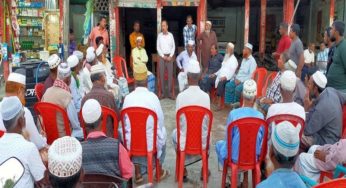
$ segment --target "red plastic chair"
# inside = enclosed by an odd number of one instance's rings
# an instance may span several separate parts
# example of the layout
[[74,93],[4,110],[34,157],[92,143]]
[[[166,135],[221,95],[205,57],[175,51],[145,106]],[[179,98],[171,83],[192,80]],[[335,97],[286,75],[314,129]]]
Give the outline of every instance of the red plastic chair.
[[127,80],[128,84],[133,84],[135,80],[133,79],[135,78],[130,77],[128,74],[127,65],[126,60],[122,57],[120,56],[116,56],[113,58],[113,62],[116,68],[117,72],[117,77],[125,77]]
[[257,85],[257,97],[261,97],[262,95],[262,89],[264,85],[265,79],[267,72],[268,71],[264,68],[257,68],[253,74],[252,78],[256,81]]
[[[213,87],[210,92],[210,95],[213,101],[216,97],[216,89],[217,88]],[[224,102],[224,95],[222,95],[221,98],[221,108],[223,108],[225,103]]]
[[[160,98],[162,95],[161,91],[160,74],[160,58],[157,58],[156,63],[157,66],[156,67],[157,77],[156,75],[157,79],[158,95]],[[172,96],[175,97],[175,82],[176,76],[174,74],[174,69],[173,67],[173,71],[172,88]],[[165,69],[164,78],[164,80],[168,80],[168,70]]]
[[70,125],[67,113],[64,109],[57,105],[51,103],[43,102],[39,102],[34,105],[34,109],[39,118],[38,118],[42,129],[46,134],[47,138],[47,142],[49,145],[53,143],[53,141],[60,137],[59,135],[57,119],[57,114],[61,115],[63,119],[65,132],[66,136],[70,136],[71,132]]
[[331,181],[319,184],[318,185],[313,187],[314,188],[345,188],[346,186],[346,179],[344,178],[338,178],[340,179],[335,179]]
[[281,115],[276,115],[271,117],[268,119],[267,120],[268,125],[269,125],[274,122],[276,124],[277,124],[283,121],[287,121],[291,122],[294,126],[297,126],[299,123],[301,126],[300,134],[300,138],[301,138],[304,131],[305,123],[304,119],[298,116],[290,114],[279,114]]
[[[202,156],[203,176],[203,183],[204,187],[207,187],[208,159],[209,144],[210,138],[210,133],[212,125],[213,117],[212,112],[208,109],[198,106],[189,106],[179,109],[176,115],[177,131],[177,146],[176,169],[176,179],[178,179],[179,186],[177,187],[182,187],[185,159],[185,155],[198,155]],[[180,117],[185,114],[186,120],[186,141],[185,150],[182,151],[180,147]],[[208,134],[206,142],[207,144],[205,149],[202,148],[202,126],[205,115],[209,117],[208,128]]]
[[1,131],[0,129],[0,138],[4,135],[4,131]]
[[[233,122],[228,126],[227,135],[228,140],[227,141],[228,154],[227,158],[224,162],[223,170],[222,183],[222,187],[225,187],[227,172],[229,166],[232,170],[231,175],[231,187],[236,188],[237,186],[238,169],[243,170],[252,170],[253,187],[255,187],[260,181],[261,174],[260,170],[260,166],[264,159],[266,154],[265,150],[267,146],[268,128],[267,124],[264,120],[257,118],[243,118]],[[232,160],[232,131],[236,126],[239,131],[240,136],[239,145],[239,149],[238,162],[234,163]],[[265,127],[264,128],[264,134],[261,149],[261,153],[258,159],[256,159],[256,147],[257,135],[261,126]]]
[[[107,134],[107,121],[109,117],[112,118],[113,122],[113,138],[118,139],[118,123],[119,121],[117,116],[115,112],[111,109],[107,107],[103,106],[101,106],[102,110],[102,123],[101,128],[102,126],[102,132],[106,134]],[[83,129],[84,137],[86,140],[87,136],[86,129],[84,120],[82,114],[82,109],[79,114],[80,124],[81,122],[81,126]]]
[[267,77],[266,81],[263,87],[262,94],[265,95],[266,95],[267,88],[269,87],[269,86],[273,81],[277,75],[277,72],[274,72],[270,73]]
[[44,93],[43,92],[45,88],[44,84],[41,83],[37,83],[35,86],[35,92],[38,102],[40,102]]
[[[146,108],[138,107],[129,107],[121,111],[121,120],[122,124],[123,136],[124,146],[127,147],[126,139],[125,124],[125,120],[127,116],[129,120],[131,128],[131,141],[130,148],[127,148],[130,157],[136,156],[147,157],[148,179],[149,183],[153,183],[153,166],[152,162],[153,160],[153,156],[155,157],[156,167],[157,172],[156,173],[156,178],[159,183],[160,178],[159,165],[159,159],[157,159],[157,134],[158,120],[157,116],[155,112]],[[147,144],[147,136],[146,134],[147,120],[150,116],[154,119],[153,132],[153,146],[152,151],[148,151]]]

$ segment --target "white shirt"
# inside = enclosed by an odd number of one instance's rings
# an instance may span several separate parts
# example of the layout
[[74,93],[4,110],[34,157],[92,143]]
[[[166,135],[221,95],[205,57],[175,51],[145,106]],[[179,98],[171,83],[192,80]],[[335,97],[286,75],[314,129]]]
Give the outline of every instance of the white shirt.
[[307,50],[304,50],[304,61],[306,64],[310,64],[314,62],[315,62],[315,56],[314,52],[310,53],[309,49],[305,49]]
[[78,76],[80,81],[80,88],[79,86],[80,92],[83,98],[85,95],[85,94],[89,93],[92,87],[92,84],[90,76],[90,72],[87,67],[84,67],[83,70],[81,70]]
[[[40,134],[35,124],[33,117],[31,113],[27,107],[24,107],[25,117],[26,122],[26,126],[25,128],[28,132],[30,136],[30,141],[35,144],[38,150],[39,150],[47,146],[47,139]],[[6,130],[4,126],[1,113],[0,114],[0,130],[6,132]],[[1,107],[1,103],[0,101],[0,105]]]
[[19,134],[13,133],[5,133],[0,139],[0,164],[12,157],[16,157],[24,166],[24,174],[17,183],[14,187],[20,188],[24,187],[29,188],[33,188],[35,182],[39,181],[44,178],[44,173],[46,169],[42,161],[38,151],[34,144],[25,140],[23,136]]
[[[157,135],[157,143],[158,153],[157,158],[161,158],[160,157],[162,153],[162,149],[166,142],[167,135],[166,134],[166,129],[164,125],[164,117],[160,102],[157,96],[146,88],[142,87],[137,87],[136,89],[126,96],[124,102],[123,109],[130,107],[141,107],[149,109],[155,112],[157,116],[158,120]],[[153,118],[149,116],[147,123],[147,146],[149,151],[152,151],[153,147]],[[126,148],[130,148],[131,144],[130,145],[131,137],[131,128],[129,119],[127,118],[125,122],[125,130],[126,134],[125,135],[127,144]]]
[[187,70],[187,66],[191,58],[192,59],[197,60],[197,57],[195,53],[196,52],[192,52],[192,54],[190,57],[187,50],[182,51],[177,57],[176,60],[177,65],[179,69],[184,69],[184,72],[188,71]]
[[160,57],[162,57],[166,54],[169,54],[170,57],[174,57],[173,56],[175,52],[175,43],[173,35],[169,32],[167,34],[163,34],[162,32],[158,34],[157,43],[157,51]]
[[305,122],[305,111],[303,107],[297,103],[296,102],[292,102],[290,103],[278,103],[274,104],[269,107],[267,115],[267,119],[268,119],[273,116],[282,114],[286,114],[295,115],[302,118]]
[[78,89],[76,80],[75,79],[72,75],[71,78],[71,83],[69,87],[70,87],[72,98],[73,104],[74,104],[77,111],[78,113],[81,110],[81,106],[82,96],[79,89]]
[[215,88],[217,87],[219,82],[220,78],[225,77],[229,80],[235,75],[236,70],[238,66],[238,62],[234,55],[232,53],[232,56],[226,59],[222,62],[222,66],[221,67],[215,74],[217,77],[215,81]]
[[[206,108],[210,110],[210,100],[209,95],[202,90],[201,90],[199,86],[189,86],[187,89],[182,92],[178,94],[176,101],[176,113],[181,108],[194,105],[199,106]],[[186,120],[184,116],[181,116],[180,121],[181,128],[180,131],[180,146],[181,150],[185,150],[186,138]],[[204,149],[206,146],[206,142],[208,134],[208,126],[209,118],[205,117],[203,121],[202,134],[202,143]]]

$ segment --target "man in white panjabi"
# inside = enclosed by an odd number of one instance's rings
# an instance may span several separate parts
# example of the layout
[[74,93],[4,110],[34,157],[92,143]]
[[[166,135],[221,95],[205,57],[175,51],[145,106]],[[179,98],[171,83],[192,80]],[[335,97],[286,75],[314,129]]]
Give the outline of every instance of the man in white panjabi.
[[[200,64],[197,60],[191,59],[186,67],[185,71],[187,72],[188,81],[189,87],[177,95],[176,104],[176,112],[184,107],[191,106],[200,106],[206,108],[210,110],[210,99],[208,94],[202,90],[200,88],[198,84],[201,72]],[[180,138],[180,146],[181,150],[184,150],[186,142],[186,119],[183,115],[180,118],[181,125]],[[202,131],[202,144],[204,149],[207,145],[206,141],[207,139],[209,118],[204,116]],[[187,165],[191,164],[199,160],[200,160],[200,156],[187,156],[185,163]],[[174,129],[172,135],[173,143],[176,149],[177,141],[177,129]],[[188,178],[187,177],[187,171],[185,167],[184,172],[184,179]]]
[[191,40],[189,40],[186,47],[186,50],[183,51],[177,56],[176,61],[177,67],[179,68],[180,72],[177,77],[179,86],[179,91],[181,92],[185,89],[186,89],[188,83],[187,74],[187,70],[189,63],[190,59],[197,60],[197,57],[194,51],[195,46],[195,42]]

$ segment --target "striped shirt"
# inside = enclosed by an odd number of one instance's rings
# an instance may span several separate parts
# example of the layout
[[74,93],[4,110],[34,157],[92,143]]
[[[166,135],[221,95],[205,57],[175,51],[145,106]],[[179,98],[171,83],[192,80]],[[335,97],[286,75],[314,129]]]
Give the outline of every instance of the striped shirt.
[[197,26],[193,24],[190,28],[187,24],[183,29],[184,42],[186,48],[187,45],[189,40],[195,41],[195,35],[197,31]]

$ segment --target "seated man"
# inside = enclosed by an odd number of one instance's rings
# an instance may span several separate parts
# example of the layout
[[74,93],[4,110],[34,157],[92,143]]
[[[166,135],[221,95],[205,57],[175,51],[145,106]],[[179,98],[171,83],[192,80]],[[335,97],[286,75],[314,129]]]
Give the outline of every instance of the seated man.
[[53,188],[74,188],[81,187],[82,177],[83,179],[84,173],[82,167],[82,147],[80,143],[77,139],[67,136],[62,137],[57,139],[53,143],[49,148],[48,155],[48,172],[49,180]]
[[77,76],[79,72],[81,69],[81,64],[79,61],[78,57],[76,55],[72,55],[67,58],[67,62],[68,66],[71,68],[71,81],[70,85],[69,85],[72,96],[72,99],[74,104],[77,111],[78,112],[79,112],[81,108],[81,104],[82,96],[79,89],[80,85],[80,84],[79,80]]
[[[167,170],[162,169],[162,165],[164,161],[166,150],[166,129],[164,125],[164,117],[162,109],[158,97],[147,89],[147,69],[144,64],[140,64],[135,67],[134,71],[135,85],[136,86],[135,90],[125,97],[123,108],[124,109],[131,107],[142,107],[147,108],[153,111],[157,114],[158,119],[157,134],[157,144],[158,152],[157,156],[160,161],[160,180],[166,178],[169,174]],[[133,164],[140,164],[135,166],[136,183],[142,182],[143,180],[141,173],[145,168],[140,169],[139,165],[146,166],[147,162],[145,157],[133,157]],[[126,136],[127,146],[126,146],[129,150],[131,143],[131,127],[130,123],[127,119],[125,123],[125,128]],[[149,117],[147,124],[147,139],[152,141],[153,123],[153,119]],[[148,148],[152,148],[153,144],[148,141]]]
[[86,141],[82,142],[83,154],[83,168],[85,173],[97,173],[104,174],[112,176],[118,176],[127,179],[131,178],[133,170],[133,165],[127,151],[121,143],[116,139],[107,137],[101,130],[102,122],[102,111],[100,103],[94,99],[89,99],[84,103],[82,110],[82,114],[85,124],[88,135]]
[[57,70],[58,66],[61,62],[61,60],[57,54],[54,54],[50,56],[47,61],[50,69],[50,73],[48,77],[46,79],[44,83],[45,89],[44,87],[43,95],[47,89],[53,86],[55,80],[57,76]]
[[[143,46],[142,44],[143,38],[141,37],[137,37],[136,42],[136,48],[132,49],[132,52],[133,66],[135,66],[141,63],[145,64],[146,65],[148,61],[148,58],[146,50],[141,46]],[[156,93],[155,92],[155,77],[149,70],[148,73],[148,87],[149,91]]]
[[294,188],[306,188],[305,184],[297,173],[292,170],[299,148],[299,138],[300,126],[296,127],[286,120],[273,127],[275,129],[272,131],[271,138],[273,144],[270,147],[269,151],[269,155],[271,162],[274,166],[274,169],[267,169],[267,174],[271,174],[268,178],[256,186],[256,188]]
[[[21,69],[17,69],[16,72],[12,72],[9,76],[6,83],[5,90],[5,96],[3,100],[9,97],[15,96],[19,98],[23,106],[25,114],[25,122],[26,126],[25,127],[24,132],[27,132],[29,136],[28,140],[35,144],[38,150],[42,153],[46,153],[47,141],[43,133],[41,135],[35,123],[32,115],[28,108],[24,106],[26,102],[25,99],[25,93],[26,77],[22,74],[18,73],[22,71],[25,72],[25,70]],[[6,132],[6,129],[3,123],[1,113],[0,115],[0,130]],[[0,106],[1,104],[3,102],[0,102]]]
[[234,80],[232,81],[227,83],[225,89],[226,90],[225,94],[225,98],[230,98],[231,100],[229,101],[232,105],[234,108],[239,107],[240,96],[243,89],[243,83],[247,80],[251,78],[257,67],[257,65],[256,61],[253,57],[252,54],[252,50],[253,46],[251,44],[247,43],[244,47],[243,52],[243,59],[239,70]]
[[[80,126],[77,111],[74,104],[73,104],[71,92],[69,86],[71,82],[71,70],[69,66],[65,63],[61,63],[58,68],[58,75],[55,81],[53,86],[46,91],[42,98],[42,102],[47,102],[55,104],[61,107],[66,110],[70,123],[72,130],[72,135],[78,139],[83,140],[83,132]],[[59,137],[65,136],[65,128],[63,120],[61,115],[57,114],[58,129],[59,133]]]
[[318,182],[320,175],[320,171],[333,171],[336,167],[336,165],[341,164],[346,164],[346,139],[342,139],[336,143],[332,145],[328,144],[320,146],[316,145],[311,146],[308,153],[301,153],[298,159],[295,164],[294,169],[296,171],[300,174],[308,177]]
[[[253,117],[257,118],[264,119],[263,114],[253,108],[256,99],[257,91],[257,83],[251,79],[244,82],[244,88],[242,92],[243,98],[243,107],[238,109],[234,109],[229,113],[225,130],[226,130],[225,140],[221,140],[216,142],[215,148],[219,163],[223,164],[225,159],[227,159],[228,152],[227,147],[227,134],[228,126],[233,122],[240,119],[244,118]],[[239,144],[240,138],[239,131],[236,127],[232,133],[232,159],[234,162],[238,162],[239,148]],[[261,145],[264,133],[264,129],[261,127],[259,130],[257,137],[256,149],[256,153],[259,157],[261,150]],[[244,186],[242,187],[247,187],[247,171],[244,175]]]
[[195,46],[195,42],[193,40],[189,40],[186,47],[186,50],[183,51],[177,56],[176,61],[177,67],[178,67],[180,71],[177,78],[178,80],[179,87],[179,91],[182,92],[186,88],[188,84],[187,71],[188,66],[191,59],[197,60],[197,57],[194,51]]
[[2,101],[0,108],[1,113],[2,117],[2,121],[7,131],[0,139],[0,164],[12,157],[16,157],[23,165],[24,171],[23,175],[17,183],[15,187],[26,187],[33,188],[35,183],[43,183],[46,169],[42,161],[39,153],[36,146],[32,143],[28,141],[23,137],[22,133],[25,127],[25,112],[22,105],[21,101],[15,95],[10,97],[5,97]]
[[[210,100],[209,95],[200,89],[198,85],[199,80],[200,76],[201,70],[198,60],[193,59],[189,61],[188,65],[185,70],[187,74],[189,86],[186,90],[182,91],[178,96],[176,100],[176,113],[180,109],[184,107],[191,106],[200,106],[205,108],[210,109]],[[181,123],[180,140],[181,148],[185,148],[186,138],[186,119],[181,116]],[[206,142],[208,131],[207,133],[208,128],[208,124],[209,118],[205,117],[203,122],[202,135],[203,140],[203,145],[206,146]],[[186,161],[185,159],[185,164],[190,164],[200,159],[199,155],[198,157],[191,156],[187,156]],[[173,142],[176,149],[177,141],[177,129],[174,129],[172,134]],[[186,182],[187,174],[186,169],[184,169],[184,179]],[[202,178],[202,173],[201,176]]]
[[[85,102],[89,99],[94,99],[98,101],[101,105],[109,108],[115,111],[117,115],[117,117],[120,117],[120,115],[118,107],[117,107],[115,99],[112,93],[105,89],[106,81],[105,71],[103,67],[103,66],[98,64],[91,67],[91,78],[93,85],[92,89],[91,90],[82,100],[82,107],[84,106]],[[106,135],[109,137],[113,137],[114,128],[113,125],[113,121],[110,117],[107,121],[107,131]]]
[[[310,78],[308,85],[308,91],[307,91],[304,103],[305,111],[308,111],[304,132],[302,139],[302,149],[307,150],[310,146],[314,145],[318,145],[333,144],[340,140],[342,132],[342,122],[343,112],[342,108],[345,103],[345,99],[341,92],[329,87],[326,88],[327,80],[326,76],[320,71],[316,71]],[[310,97],[315,98],[311,101]]]
[[221,67],[223,61],[223,57],[220,53],[219,55],[217,47],[215,44],[213,44],[210,50],[211,56],[208,62],[208,67],[206,68],[205,69],[202,75],[202,79],[200,83],[200,86],[202,90],[208,93],[209,93],[212,87],[214,87],[215,81],[216,79],[215,74]]
[[270,106],[267,115],[267,119],[268,119],[274,116],[282,114],[286,114],[295,115],[302,118],[304,121],[305,119],[305,113],[304,108],[300,105],[293,101],[294,93],[296,86],[296,80],[298,79],[293,71],[288,70],[284,72],[283,72],[281,77],[279,81],[280,91],[282,98],[282,103],[277,103]]
[[95,63],[95,52],[91,49],[88,50],[90,51],[87,51],[86,59],[84,63],[82,68],[79,73],[78,76],[80,83],[80,85],[79,89],[82,96],[83,97],[88,93],[89,93],[93,85],[91,79],[90,80],[90,75],[91,65],[92,67]]

